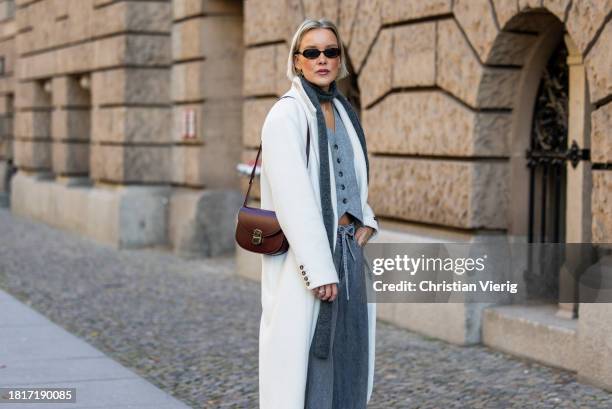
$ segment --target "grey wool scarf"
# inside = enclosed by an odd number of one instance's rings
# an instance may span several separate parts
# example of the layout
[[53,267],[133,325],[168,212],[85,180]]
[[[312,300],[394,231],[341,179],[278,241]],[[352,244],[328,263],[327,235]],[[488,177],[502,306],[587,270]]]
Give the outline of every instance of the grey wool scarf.
[[[329,86],[329,91],[324,90],[300,75],[300,80],[307,95],[316,108],[320,165],[319,174],[320,196],[324,222],[328,238],[330,249],[333,255],[333,248],[337,226],[333,216],[332,198],[336,196],[331,192],[330,179],[330,165],[328,159],[328,147],[327,128],[323,112],[321,108],[321,102],[332,101],[335,97],[342,103],[357,133],[365,158],[367,174],[367,180],[369,184],[369,164],[365,136],[358,117],[352,106],[346,98],[337,88],[336,79]],[[322,359],[326,359],[329,353],[331,338],[332,302],[321,301],[313,342],[314,346],[314,355]]]

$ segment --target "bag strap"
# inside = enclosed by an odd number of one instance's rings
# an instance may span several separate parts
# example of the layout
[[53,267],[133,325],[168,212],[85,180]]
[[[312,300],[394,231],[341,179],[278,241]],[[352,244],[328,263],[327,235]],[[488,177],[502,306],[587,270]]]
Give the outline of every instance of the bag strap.
[[[243,206],[246,206],[250,192],[252,182],[255,172],[256,167],[260,156],[262,145],[261,141],[256,158],[251,173],[249,181],[249,185],[246,193],[244,201]],[[309,162],[310,140],[310,135],[308,121],[307,122],[307,140],[306,147],[307,169]],[[283,98],[294,98],[288,95],[286,95],[279,98],[279,100]]]

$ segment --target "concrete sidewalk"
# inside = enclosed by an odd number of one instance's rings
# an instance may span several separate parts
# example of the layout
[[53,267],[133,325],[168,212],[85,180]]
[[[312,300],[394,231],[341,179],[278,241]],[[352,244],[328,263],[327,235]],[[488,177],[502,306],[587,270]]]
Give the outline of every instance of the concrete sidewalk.
[[0,290],[0,387],[25,387],[76,388],[76,403],[22,403],[14,405],[7,403],[0,403],[0,407],[13,407],[21,409],[39,408],[48,409],[54,408],[89,409],[99,408],[126,409],[154,408],[159,409],[185,409],[189,407],[99,351],[83,340],[73,335],[4,291]]

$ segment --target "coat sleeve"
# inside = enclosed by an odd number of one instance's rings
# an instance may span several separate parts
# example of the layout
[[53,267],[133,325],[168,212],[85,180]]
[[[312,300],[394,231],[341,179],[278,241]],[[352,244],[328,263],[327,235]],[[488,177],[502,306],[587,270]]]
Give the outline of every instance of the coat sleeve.
[[370,205],[366,201],[366,204],[364,208],[364,212],[363,216],[364,220],[363,224],[370,227],[374,229],[373,233],[369,240],[371,240],[378,235],[378,228],[379,230],[377,219]]
[[267,115],[262,128],[262,167],[269,182],[275,212],[280,225],[296,258],[303,283],[309,290],[325,284],[339,282],[323,221],[322,213],[316,200],[312,184],[306,166],[305,138],[301,135],[298,120],[299,108],[291,98],[285,98],[276,102]]

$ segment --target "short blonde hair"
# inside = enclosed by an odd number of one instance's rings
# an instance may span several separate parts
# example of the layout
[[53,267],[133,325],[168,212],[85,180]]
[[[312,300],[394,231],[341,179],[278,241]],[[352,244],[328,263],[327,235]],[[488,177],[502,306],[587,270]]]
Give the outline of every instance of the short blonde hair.
[[340,49],[341,67],[336,80],[339,80],[349,75],[349,73],[346,65],[345,50],[336,25],[331,21],[325,18],[317,20],[306,18],[298,28],[293,37],[289,52],[289,56],[287,66],[287,76],[291,82],[299,74],[296,69],[294,63],[294,53],[299,50],[299,46],[304,35],[309,31],[313,29],[320,28],[330,29],[336,36]]

